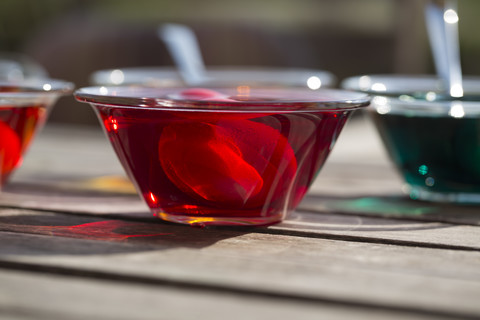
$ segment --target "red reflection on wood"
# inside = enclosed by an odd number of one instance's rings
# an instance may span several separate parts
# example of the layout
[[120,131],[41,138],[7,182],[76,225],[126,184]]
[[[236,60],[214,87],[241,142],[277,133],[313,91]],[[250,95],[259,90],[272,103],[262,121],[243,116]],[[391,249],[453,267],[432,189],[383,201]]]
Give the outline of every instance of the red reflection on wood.
[[48,235],[83,239],[107,241],[123,241],[131,238],[163,236],[175,235],[172,233],[161,233],[155,232],[159,225],[144,223],[132,222],[117,220],[105,220],[70,226],[45,226],[23,225],[12,225],[8,226],[8,231],[19,231],[36,234]]
[[[97,240],[123,240],[136,237],[149,237],[165,235],[170,235],[173,233],[147,233],[151,231],[150,225],[129,222],[118,220],[104,220],[106,221],[101,221],[66,227],[68,231],[78,235],[84,235],[90,239],[94,238]],[[125,228],[126,231],[130,230],[141,231],[143,233],[123,233],[119,232],[121,228]]]

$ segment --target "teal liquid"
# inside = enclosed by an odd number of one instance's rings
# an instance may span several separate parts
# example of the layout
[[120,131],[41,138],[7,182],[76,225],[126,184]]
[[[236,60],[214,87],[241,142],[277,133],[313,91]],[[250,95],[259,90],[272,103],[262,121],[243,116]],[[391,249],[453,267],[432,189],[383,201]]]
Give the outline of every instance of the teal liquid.
[[[399,114],[383,114],[372,113],[372,117],[390,156],[400,171],[407,183],[411,186],[427,192],[451,194],[480,194],[480,120],[475,118],[432,117],[420,116],[407,116]],[[416,197],[411,194],[412,198]]]

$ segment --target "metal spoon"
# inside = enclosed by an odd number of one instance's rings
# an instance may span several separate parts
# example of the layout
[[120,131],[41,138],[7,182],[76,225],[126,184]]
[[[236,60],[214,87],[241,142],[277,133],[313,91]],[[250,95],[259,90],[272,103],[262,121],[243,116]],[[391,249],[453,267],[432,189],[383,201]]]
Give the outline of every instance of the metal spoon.
[[441,79],[445,81],[450,96],[458,98],[463,96],[462,71],[461,72],[459,41],[458,34],[458,24],[457,1],[453,0],[430,0],[426,5],[425,10],[426,24],[435,64],[437,72]]
[[196,85],[203,82],[207,79],[204,63],[195,34],[190,28],[184,25],[167,23],[162,25],[158,28],[158,35],[161,40],[164,41],[184,81],[188,85]]

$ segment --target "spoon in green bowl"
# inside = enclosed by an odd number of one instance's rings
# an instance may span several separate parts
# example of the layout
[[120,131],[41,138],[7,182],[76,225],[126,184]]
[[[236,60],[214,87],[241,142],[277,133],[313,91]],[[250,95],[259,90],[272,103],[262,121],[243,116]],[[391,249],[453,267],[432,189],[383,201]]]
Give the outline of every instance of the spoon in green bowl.
[[449,94],[452,98],[463,98],[462,69],[461,71],[458,26],[459,19],[457,11],[457,1],[453,0],[430,0],[425,7],[425,14],[427,30],[436,69],[439,76],[445,83]]

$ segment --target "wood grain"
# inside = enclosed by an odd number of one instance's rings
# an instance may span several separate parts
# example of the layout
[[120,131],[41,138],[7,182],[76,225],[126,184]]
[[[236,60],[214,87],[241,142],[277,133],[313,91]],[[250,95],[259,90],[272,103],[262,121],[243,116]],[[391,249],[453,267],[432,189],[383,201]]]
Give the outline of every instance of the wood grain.
[[[374,242],[457,249],[462,250],[480,250],[478,231],[475,227],[478,214],[470,208],[462,208],[461,212],[450,211],[440,206],[418,207],[412,202],[392,201],[391,207],[386,200],[367,198],[316,199],[308,196],[298,210],[282,223],[265,228],[256,228],[251,231],[274,234],[282,233],[303,237],[344,238],[353,241]],[[94,215],[109,218],[140,219],[140,221],[156,221],[144,203],[135,195],[114,195],[102,193],[73,190],[69,193],[65,190],[61,193],[43,188],[39,195],[37,191],[31,192],[21,184],[20,191],[12,192],[7,191],[0,195],[0,205],[7,207],[32,209],[40,211],[68,212],[85,216]],[[436,218],[443,213],[444,219]],[[362,212],[356,214],[355,210]]]
[[40,275],[36,273],[0,270],[0,280],[2,287],[0,294],[0,318],[17,319],[52,319],[100,319],[197,319],[202,316],[212,320],[237,319],[333,319],[361,319],[363,314],[367,319],[409,319],[413,316],[417,319],[439,319],[438,316],[393,310],[344,305],[340,307],[332,303],[317,301],[313,302],[266,297],[248,296],[234,293],[216,292],[204,289],[188,290],[178,287],[168,287],[156,285],[146,285],[116,281],[88,279],[68,276]]
[[[2,267],[18,269],[23,264],[33,269],[43,266],[52,268],[54,274],[60,271],[54,268],[62,268],[75,274],[90,274],[98,278],[127,278],[142,283],[153,281],[173,283],[184,286],[202,286],[217,290],[292,297],[296,299],[312,301],[332,301],[358,305],[377,306],[420,312],[453,314],[466,317],[480,313],[480,306],[477,302],[480,295],[480,252],[410,247],[396,245],[380,244],[244,232],[235,230],[199,229],[175,225],[144,223],[120,220],[119,228],[91,228],[90,223],[105,221],[97,218],[78,217],[78,222],[68,216],[60,217],[56,214],[34,218],[37,227],[26,230],[18,229],[0,233],[0,259]],[[67,228],[76,222],[88,227],[82,231],[78,231],[83,227]]]

